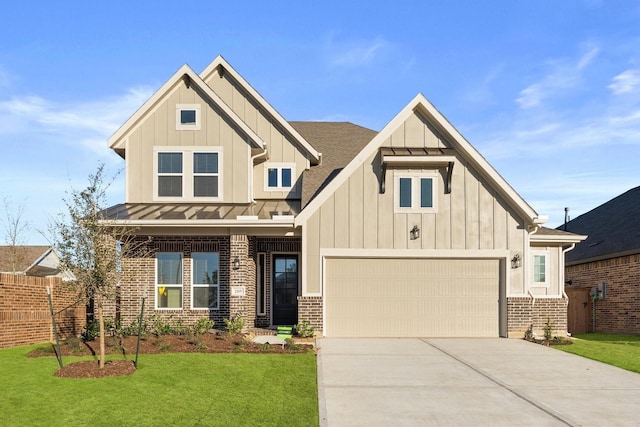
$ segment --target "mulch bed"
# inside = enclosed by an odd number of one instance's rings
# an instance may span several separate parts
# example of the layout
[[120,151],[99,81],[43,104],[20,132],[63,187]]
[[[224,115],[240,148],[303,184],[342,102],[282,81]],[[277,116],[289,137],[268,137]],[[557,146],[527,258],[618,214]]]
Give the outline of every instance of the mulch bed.
[[[147,336],[140,339],[140,354],[189,353],[304,353],[313,348],[313,339],[298,343],[294,346],[270,345],[263,345],[251,342],[252,336],[237,335],[229,336],[222,332],[204,334],[196,337],[179,335]],[[134,373],[136,369],[133,363],[136,354],[137,336],[121,337],[106,337],[105,342],[106,354],[120,354],[125,360],[114,360],[106,362],[104,368],[100,369],[97,360],[76,362],[67,364],[54,374],[59,377],[84,378],[97,378],[130,375]],[[99,340],[84,342],[77,338],[71,338],[60,343],[60,350],[63,358],[69,356],[94,356],[99,354]],[[55,346],[51,344],[34,350],[27,355],[30,357],[55,356]]]

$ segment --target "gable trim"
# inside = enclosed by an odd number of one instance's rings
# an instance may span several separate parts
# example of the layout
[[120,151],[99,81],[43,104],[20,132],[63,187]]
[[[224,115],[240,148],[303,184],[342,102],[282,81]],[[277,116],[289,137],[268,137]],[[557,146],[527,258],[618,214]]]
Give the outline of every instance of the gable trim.
[[517,211],[524,219],[528,219],[531,224],[544,222],[544,217],[538,215],[533,209],[498,173],[480,154],[420,92],[366,145],[363,149],[301,212],[296,218],[295,225],[299,226],[305,223],[327,200],[355,171],[359,167],[380,148],[383,143],[414,113],[419,113],[437,124],[452,141],[456,146],[456,151],[466,159],[483,175],[488,179],[499,192]]
[[110,148],[117,151],[127,150],[126,144],[127,136],[140,126],[145,118],[154,111],[155,107],[171,93],[177,85],[183,82],[189,86],[195,86],[203,92],[209,100],[219,108],[245,133],[256,148],[264,148],[266,143],[219,97],[186,63],[164,84],[107,140]]
[[219,55],[200,73],[200,77],[204,83],[220,66],[219,72],[222,78],[222,73],[229,73],[231,77],[239,83],[260,105],[270,115],[277,121],[279,125],[283,127],[308,154],[312,157],[314,165],[319,163],[321,160],[322,153],[318,152],[305,138],[290,125],[288,121],[258,93],[223,57]]

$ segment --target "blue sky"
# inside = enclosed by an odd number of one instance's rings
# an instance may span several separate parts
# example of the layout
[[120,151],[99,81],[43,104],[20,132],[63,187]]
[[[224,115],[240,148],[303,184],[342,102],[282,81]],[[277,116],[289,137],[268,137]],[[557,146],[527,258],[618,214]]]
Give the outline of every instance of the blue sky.
[[[549,216],[548,227],[562,224],[566,205],[573,218],[640,184],[640,3],[636,1],[505,1],[247,2],[167,2],[163,1],[57,2],[10,2],[2,6],[3,24],[0,28],[0,145],[3,155],[0,176],[0,197],[24,206],[23,221],[30,223],[23,244],[47,244],[37,230],[46,230],[49,217],[65,209],[61,198],[72,188],[83,188],[100,161],[106,163],[110,175],[123,168],[124,162],[107,148],[106,139],[185,62],[199,72],[220,53],[287,119],[351,121],[378,131],[419,92],[423,93],[540,214]],[[124,184],[121,176],[112,184],[108,204],[124,202]],[[0,220],[6,218],[2,203]]]

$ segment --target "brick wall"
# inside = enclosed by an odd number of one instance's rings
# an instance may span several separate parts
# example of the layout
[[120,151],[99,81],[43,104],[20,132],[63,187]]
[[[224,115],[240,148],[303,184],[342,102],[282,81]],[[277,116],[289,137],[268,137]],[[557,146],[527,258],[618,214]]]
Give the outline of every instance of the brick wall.
[[566,287],[577,288],[592,288],[604,282],[606,283],[606,300],[596,300],[595,305],[596,319],[596,332],[613,333],[640,335],[640,254],[626,256],[565,267],[565,278],[573,283]]
[[[114,317],[118,314],[124,327],[136,322],[141,310],[142,299],[146,290],[145,311],[145,317],[156,314],[168,321],[180,319],[187,324],[191,324],[202,318],[214,320],[216,329],[224,326],[223,318],[229,318],[230,272],[230,253],[229,236],[154,236],[153,241],[149,242],[135,254],[130,254],[123,259],[122,272],[119,289],[119,307],[112,303],[104,311],[104,315],[108,317]],[[191,252],[219,252],[219,264],[219,310],[191,310]],[[182,309],[155,309],[155,266],[155,256],[156,252],[178,252],[183,254],[183,292]]]
[[543,337],[546,323],[550,319],[553,330],[552,332],[554,336],[566,336],[567,332],[567,310],[568,300],[565,298],[541,298],[519,297],[512,297],[507,299],[508,337],[513,338],[523,338],[527,330],[533,325],[533,332],[539,337]]
[[316,336],[321,336],[323,327],[323,298],[320,296],[298,296],[298,318],[300,322],[303,319],[307,320],[314,327]]
[[[139,315],[143,293],[146,289],[145,318],[155,313],[168,321],[170,317],[174,320],[181,319],[188,325],[204,317],[214,320],[216,328],[224,328],[224,320],[242,312],[246,322],[245,327],[268,327],[271,323],[271,258],[274,253],[300,253],[300,238],[265,238],[243,235],[229,236],[154,236],[148,247],[124,259],[119,294],[119,307],[113,303],[105,308],[105,316],[115,317],[118,312],[122,323],[126,326],[137,321]],[[219,252],[220,256],[220,310],[191,310],[191,252]],[[183,256],[183,308],[178,310],[155,310],[155,252],[180,252]],[[256,315],[256,285],[257,253],[266,253],[264,283],[266,306],[266,314]],[[244,287],[245,295],[231,296],[231,286],[236,287]],[[240,262],[240,269],[234,270],[233,261],[237,256]]]
[[53,340],[53,332],[49,306],[46,291],[47,285],[51,290],[52,299],[59,338],[63,339],[70,336],[79,336],[85,324],[86,317],[84,300],[78,301],[76,291],[72,290],[59,278],[45,278],[7,274],[0,274],[0,348],[39,343]]

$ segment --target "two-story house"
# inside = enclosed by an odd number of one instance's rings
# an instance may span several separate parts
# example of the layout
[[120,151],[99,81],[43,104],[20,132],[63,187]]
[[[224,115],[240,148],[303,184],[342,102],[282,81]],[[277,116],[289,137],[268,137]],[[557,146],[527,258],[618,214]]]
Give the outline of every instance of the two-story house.
[[126,202],[106,210],[109,217],[138,227],[141,236],[151,236],[154,256],[124,259],[120,292],[121,316],[125,321],[136,319],[143,294],[149,295],[153,313],[191,321],[207,316],[222,325],[222,319],[242,315],[250,327],[289,325],[306,318],[326,336],[520,336],[532,325],[539,331],[550,318],[559,332],[566,331],[567,300],[564,291],[564,250],[585,237],[541,227],[546,218],[537,214],[437,110],[423,95],[417,95],[379,133],[350,123],[288,122],[220,56],[199,75],[185,64],[107,141],[124,160],[126,171]]

